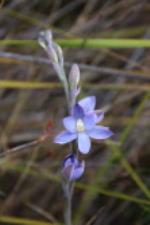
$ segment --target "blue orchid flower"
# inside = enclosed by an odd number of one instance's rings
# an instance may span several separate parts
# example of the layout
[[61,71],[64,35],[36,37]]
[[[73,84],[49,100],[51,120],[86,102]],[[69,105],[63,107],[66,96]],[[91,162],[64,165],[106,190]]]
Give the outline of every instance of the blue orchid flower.
[[91,138],[94,139],[101,140],[106,139],[112,136],[113,132],[107,127],[98,125],[96,124],[103,120],[104,116],[104,112],[97,113],[95,110],[96,100],[95,96],[90,96],[81,100],[73,107],[71,116],[65,117],[63,120],[63,124],[66,130],[62,132],[58,135],[55,137],[54,142],[60,144],[64,144],[77,140],[78,146],[79,151],[83,154],[87,154],[90,151],[91,147]]

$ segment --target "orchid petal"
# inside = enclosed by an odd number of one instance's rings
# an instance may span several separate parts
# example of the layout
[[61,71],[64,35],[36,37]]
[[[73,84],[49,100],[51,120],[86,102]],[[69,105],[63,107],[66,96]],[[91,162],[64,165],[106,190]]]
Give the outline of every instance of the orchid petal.
[[77,134],[75,133],[71,133],[67,131],[65,131],[61,133],[55,137],[54,142],[59,144],[63,144],[73,141],[75,138],[76,140]]
[[86,130],[88,130],[92,129],[95,125],[96,121],[95,120],[95,114],[91,113],[91,114],[85,116],[84,119],[83,119]]
[[73,108],[72,114],[75,119],[82,118],[84,117],[84,112],[82,108],[79,104],[76,104]]
[[81,153],[86,154],[90,151],[91,143],[89,136],[85,133],[83,132],[79,133],[78,134],[78,148]]
[[106,139],[112,136],[113,134],[113,132],[109,130],[109,129],[108,127],[100,126],[95,126],[95,127],[87,132],[90,137],[96,139]]
[[87,97],[79,101],[78,104],[81,106],[85,113],[87,113],[93,111],[96,105],[96,100],[95,96],[90,96],[88,97]]
[[76,128],[76,121],[74,117],[70,116],[69,117],[65,117],[63,120],[64,127],[69,131],[73,133],[75,132]]

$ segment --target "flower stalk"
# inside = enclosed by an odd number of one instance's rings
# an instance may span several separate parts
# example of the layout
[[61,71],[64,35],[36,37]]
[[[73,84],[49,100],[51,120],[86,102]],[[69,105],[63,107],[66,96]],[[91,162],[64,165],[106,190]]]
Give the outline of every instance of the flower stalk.
[[[76,87],[76,85],[72,83],[77,69],[75,65],[73,69],[70,76],[71,78],[70,83],[71,83],[70,87],[65,73],[64,66],[64,59],[62,50],[60,46],[54,42],[52,36],[52,32],[49,30],[44,31],[40,32],[39,39],[39,43],[43,48],[46,52],[60,81],[63,85],[66,98],[66,100],[68,108],[68,112],[71,113],[73,105],[75,104],[75,99],[77,95],[74,91]],[[72,225],[72,198],[74,187],[73,183],[72,181],[76,174],[77,173],[75,172],[80,170],[80,166],[78,161],[76,157],[73,155],[66,158],[63,163],[64,168],[62,168],[62,185],[64,193],[66,200],[66,207],[64,215],[65,223],[67,225]],[[70,144],[70,152],[73,153],[73,144]],[[81,176],[82,175],[82,171],[80,171]]]

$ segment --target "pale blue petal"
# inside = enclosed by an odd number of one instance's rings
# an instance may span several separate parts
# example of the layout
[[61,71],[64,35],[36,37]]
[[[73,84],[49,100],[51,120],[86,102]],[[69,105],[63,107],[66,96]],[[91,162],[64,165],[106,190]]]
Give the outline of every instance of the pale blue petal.
[[90,137],[96,139],[106,139],[112,136],[113,134],[113,132],[109,130],[109,129],[108,127],[100,126],[95,126],[94,128],[87,132]]
[[61,133],[55,137],[54,142],[58,144],[63,144],[73,141],[75,138],[76,140],[77,134],[75,133],[71,133],[67,131],[65,131]]
[[96,123],[95,118],[95,114],[93,113],[90,114],[85,116],[84,119],[83,119],[86,130],[88,130],[92,129],[95,125]]
[[81,106],[85,113],[87,113],[93,111],[96,105],[96,100],[95,96],[90,96],[88,97],[87,97],[79,101],[78,104]]
[[69,131],[73,133],[76,131],[76,122],[75,118],[74,118],[70,116],[69,117],[65,117],[63,120],[64,127]]
[[84,132],[80,132],[82,133],[78,133],[78,148],[81,153],[86,154],[90,151],[91,143],[89,136]]
[[84,117],[84,112],[82,108],[79,104],[77,104],[73,107],[72,114],[75,119],[82,118]]

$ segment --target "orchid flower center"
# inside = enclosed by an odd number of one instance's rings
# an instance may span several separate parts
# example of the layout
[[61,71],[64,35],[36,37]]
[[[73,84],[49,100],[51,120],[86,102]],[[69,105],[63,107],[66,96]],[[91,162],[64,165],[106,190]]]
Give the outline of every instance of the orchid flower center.
[[76,125],[77,132],[81,132],[85,131],[85,128],[84,123],[82,119],[78,119]]

